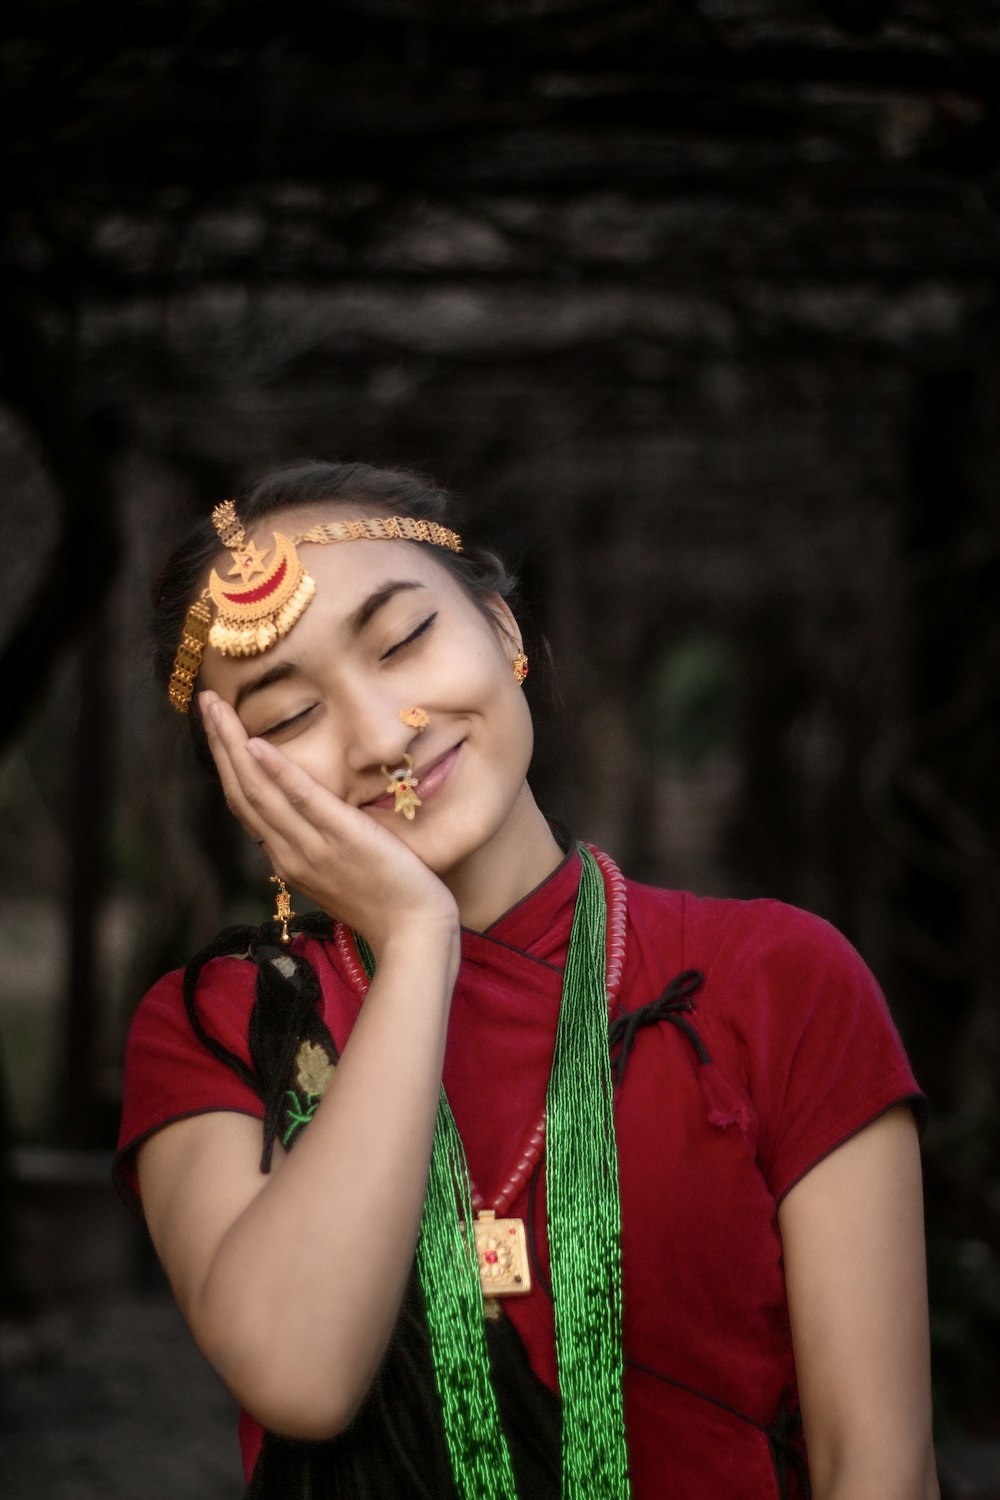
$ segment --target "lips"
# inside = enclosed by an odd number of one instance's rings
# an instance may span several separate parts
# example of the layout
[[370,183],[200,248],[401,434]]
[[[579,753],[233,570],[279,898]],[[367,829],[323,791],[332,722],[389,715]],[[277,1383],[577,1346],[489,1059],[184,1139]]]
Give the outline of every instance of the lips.
[[[435,794],[448,778],[456,762],[463,742],[459,742],[423,767],[414,767],[415,783],[422,803]],[[394,793],[388,792],[366,802],[361,806],[378,809],[393,809],[395,804]]]

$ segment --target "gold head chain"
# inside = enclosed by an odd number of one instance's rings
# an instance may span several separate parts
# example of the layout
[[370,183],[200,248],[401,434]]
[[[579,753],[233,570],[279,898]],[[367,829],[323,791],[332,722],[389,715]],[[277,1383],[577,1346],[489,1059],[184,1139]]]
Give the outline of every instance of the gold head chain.
[[432,521],[397,516],[338,521],[321,524],[290,538],[277,531],[272,533],[273,547],[261,549],[247,538],[232,500],[225,500],[213,509],[212,520],[219,537],[233,558],[225,581],[214,568],[207,588],[187,612],[168,688],[170,702],[177,711],[187,715],[206,644],[229,656],[252,656],[266,651],[292,628],[314,596],[315,584],[300,560],[296,547],[304,543],[326,545],[357,540],[415,540],[461,552],[461,540],[455,532]]

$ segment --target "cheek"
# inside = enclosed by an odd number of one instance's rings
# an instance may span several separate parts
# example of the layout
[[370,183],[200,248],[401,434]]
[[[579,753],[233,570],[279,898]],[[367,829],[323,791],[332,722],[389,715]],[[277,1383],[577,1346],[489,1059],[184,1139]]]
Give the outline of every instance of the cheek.
[[482,686],[481,694],[496,740],[496,746],[512,772],[521,778],[526,773],[533,749],[533,724],[524,693],[514,677],[511,662],[514,650],[492,638],[484,646],[480,665]]
[[345,796],[347,776],[343,753],[338,736],[318,726],[310,732],[294,739],[279,747],[288,758],[307,772],[313,779],[327,790],[339,797]]
[[484,717],[485,736],[480,743],[483,759],[483,770],[496,788],[496,794],[505,805],[516,797],[527,775],[534,747],[533,722],[525,699],[520,689],[504,675],[499,680],[493,679],[488,711]]
[[523,697],[513,675],[512,662],[515,652],[509,642],[498,639],[487,624],[477,644],[474,654],[475,670],[483,695],[492,702],[509,706]]
[[514,706],[510,715],[509,728],[509,739],[511,747],[511,755],[521,779],[526,778],[534,747],[533,722],[525,699],[518,688]]

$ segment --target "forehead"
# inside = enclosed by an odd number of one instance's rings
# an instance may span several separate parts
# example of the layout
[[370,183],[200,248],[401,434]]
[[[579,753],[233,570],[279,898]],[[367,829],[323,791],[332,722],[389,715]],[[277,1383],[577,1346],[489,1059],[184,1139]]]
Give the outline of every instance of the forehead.
[[400,540],[381,540],[360,539],[344,542],[318,544],[305,542],[297,548],[304,570],[313,578],[316,585],[314,605],[322,602],[326,608],[348,618],[371,594],[391,580],[409,580],[429,588],[462,591],[458,582],[436,555],[438,549]]
[[[262,667],[308,650],[310,643],[321,637],[327,648],[339,633],[347,645],[369,603],[396,582],[411,585],[391,597],[418,600],[432,590],[439,600],[442,593],[459,602],[469,603],[459,581],[435,555],[437,549],[402,540],[358,539],[333,543],[299,543],[296,549],[302,566],[315,585],[315,593],[291,628],[265,651],[250,657],[223,656],[211,647],[205,653],[202,685],[209,686],[221,671],[227,679],[235,671],[239,678],[257,673]],[[316,522],[316,513],[295,512],[247,531],[244,548],[253,542],[266,567],[274,559],[275,531],[290,539]],[[233,566],[231,552],[222,549],[213,566],[224,584]],[[233,580],[238,588],[244,587],[238,576]]]

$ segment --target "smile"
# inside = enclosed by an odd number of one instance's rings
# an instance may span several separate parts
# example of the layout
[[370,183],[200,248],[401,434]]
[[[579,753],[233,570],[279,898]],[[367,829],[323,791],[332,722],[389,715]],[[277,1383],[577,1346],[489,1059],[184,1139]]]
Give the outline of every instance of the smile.
[[[414,769],[415,783],[423,804],[444,785],[453,770],[464,742],[460,742],[424,767]],[[395,802],[394,793],[387,792],[361,805],[368,808],[393,810]]]

